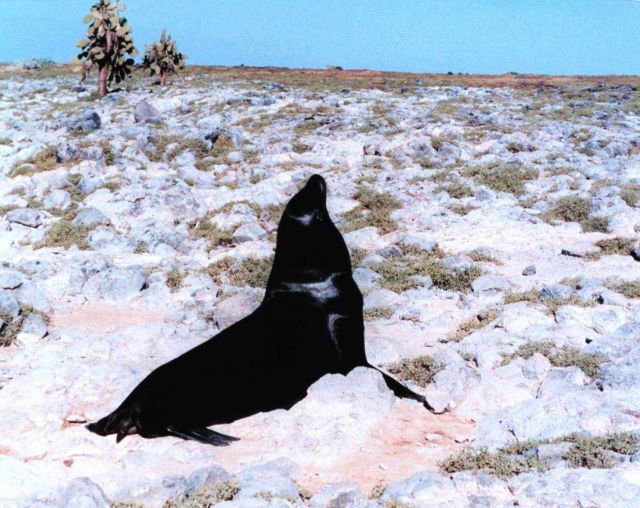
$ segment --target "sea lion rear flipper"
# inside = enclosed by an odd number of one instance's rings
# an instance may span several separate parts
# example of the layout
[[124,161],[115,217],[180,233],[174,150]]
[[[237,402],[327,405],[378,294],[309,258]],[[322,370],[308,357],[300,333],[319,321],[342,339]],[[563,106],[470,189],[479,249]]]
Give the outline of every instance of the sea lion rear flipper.
[[105,436],[116,433],[116,442],[119,443],[127,435],[137,433],[137,408],[134,406],[126,406],[117,410],[96,422],[86,425],[87,430],[102,436]]
[[170,425],[166,427],[167,434],[176,437],[189,440],[194,440],[206,444],[210,444],[216,446],[227,446],[233,442],[239,440],[239,438],[222,434],[204,427],[186,427]]
[[406,398],[418,401],[423,404],[426,409],[435,414],[438,414],[432,406],[428,402],[425,397],[413,391],[392,377],[381,370],[371,365],[368,365],[382,374],[389,389],[391,389],[396,397],[401,398]]

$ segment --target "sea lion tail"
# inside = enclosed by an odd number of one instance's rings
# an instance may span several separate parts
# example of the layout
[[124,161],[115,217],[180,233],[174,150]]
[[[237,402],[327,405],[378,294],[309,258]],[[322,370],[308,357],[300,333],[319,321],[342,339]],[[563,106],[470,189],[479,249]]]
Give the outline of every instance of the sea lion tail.
[[119,408],[110,414],[101,419],[96,422],[86,425],[88,430],[102,436],[116,434],[116,442],[120,442],[127,435],[137,433],[139,427],[138,420],[139,411],[136,404]]

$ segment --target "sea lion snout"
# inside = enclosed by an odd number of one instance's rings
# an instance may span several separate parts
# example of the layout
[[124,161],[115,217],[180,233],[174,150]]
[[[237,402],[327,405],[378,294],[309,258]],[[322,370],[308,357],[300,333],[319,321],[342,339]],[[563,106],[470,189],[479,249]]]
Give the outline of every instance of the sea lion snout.
[[306,184],[305,188],[309,188],[311,191],[321,195],[324,198],[326,198],[326,183],[323,177],[317,174],[313,174],[309,179]]
[[326,212],[326,200],[327,186],[323,177],[316,174],[309,178],[305,186],[294,196],[286,207],[285,214],[289,217],[295,219],[305,225],[311,224],[314,219],[322,217]]

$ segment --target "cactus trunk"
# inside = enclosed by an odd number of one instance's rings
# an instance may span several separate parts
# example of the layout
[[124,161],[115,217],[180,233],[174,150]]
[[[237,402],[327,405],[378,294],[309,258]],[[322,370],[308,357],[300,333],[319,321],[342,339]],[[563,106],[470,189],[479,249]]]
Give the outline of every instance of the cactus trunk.
[[166,84],[166,73],[165,71],[161,71],[160,76],[160,85],[163,86]]
[[108,65],[105,64],[99,67],[99,93],[100,97],[106,96],[107,92],[107,85],[109,73],[110,70]]

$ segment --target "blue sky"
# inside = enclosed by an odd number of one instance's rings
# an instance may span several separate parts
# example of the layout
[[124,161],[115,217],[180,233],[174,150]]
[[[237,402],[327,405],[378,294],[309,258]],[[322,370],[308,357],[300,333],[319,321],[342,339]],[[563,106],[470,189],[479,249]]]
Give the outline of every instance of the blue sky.
[[[140,50],[159,36],[165,26],[190,58],[188,63],[223,65],[241,64],[298,67],[324,67],[329,64],[352,68],[430,72],[504,73],[509,71],[557,74],[640,74],[640,1],[634,0],[266,0],[128,0],[126,14],[134,29],[134,41]],[[47,57],[66,62],[74,55],[74,44],[84,33],[81,21],[92,2],[87,0],[0,0],[0,61],[16,61],[32,57]]]

